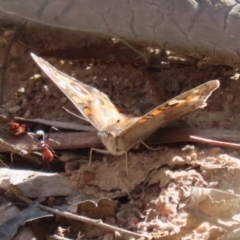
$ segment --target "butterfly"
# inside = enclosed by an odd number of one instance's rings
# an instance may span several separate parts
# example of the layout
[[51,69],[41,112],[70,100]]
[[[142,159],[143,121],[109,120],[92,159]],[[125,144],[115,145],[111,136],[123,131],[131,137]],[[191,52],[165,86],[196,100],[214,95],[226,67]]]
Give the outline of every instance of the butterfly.
[[214,80],[210,81],[179,95],[155,108],[146,114],[140,117],[135,117],[124,114],[111,102],[107,95],[95,88],[85,84],[66,74],[58,70],[43,59],[31,53],[31,55],[37,64],[71,101],[76,107],[88,122],[90,122],[98,131],[98,135],[106,148],[106,150],[92,148],[90,152],[90,160],[91,158],[92,150],[104,153],[109,153],[113,155],[120,155],[125,154],[127,159],[127,151],[139,143],[143,143],[145,139],[160,127],[163,127],[172,122],[177,120],[190,112],[199,108],[204,108],[207,104],[206,102],[214,90],[216,90],[219,86],[219,80]]

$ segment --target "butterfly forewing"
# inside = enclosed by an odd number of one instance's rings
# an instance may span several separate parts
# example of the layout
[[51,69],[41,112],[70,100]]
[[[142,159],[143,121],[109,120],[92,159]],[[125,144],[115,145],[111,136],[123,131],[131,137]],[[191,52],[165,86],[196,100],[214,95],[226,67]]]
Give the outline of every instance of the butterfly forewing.
[[160,127],[163,127],[177,120],[192,111],[206,106],[206,102],[209,97],[213,91],[219,87],[219,80],[213,80],[199,86],[176,97],[170,100],[155,108],[140,118],[132,125],[126,129],[118,136],[116,144],[117,144],[117,150],[120,151],[127,150],[134,146],[137,142],[145,140],[148,136]]
[[33,58],[40,67],[48,76],[61,90],[72,102],[88,121],[97,129],[101,131],[116,124],[120,118],[122,121],[125,117],[124,115],[119,113],[115,106],[104,93],[90,86],[85,84],[66,74],[58,70],[46,61],[32,53],[31,54]]

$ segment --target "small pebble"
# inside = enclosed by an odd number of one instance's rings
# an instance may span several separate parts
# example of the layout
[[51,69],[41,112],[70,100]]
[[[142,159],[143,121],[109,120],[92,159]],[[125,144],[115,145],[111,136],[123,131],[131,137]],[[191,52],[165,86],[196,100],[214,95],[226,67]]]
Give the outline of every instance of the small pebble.
[[29,118],[31,115],[31,110],[27,110],[23,116],[25,118]]
[[240,76],[240,74],[239,73],[235,73],[232,77],[229,78],[232,80],[239,80]]
[[114,217],[111,217],[109,216],[105,218],[105,223],[107,223],[111,225],[115,225],[116,223],[116,221]]
[[26,89],[23,87],[20,88],[16,91],[19,93],[25,93]]
[[38,80],[35,85],[35,88],[38,90],[42,90],[42,87],[43,83],[40,79],[40,81]]
[[47,97],[51,97],[53,95],[51,91],[45,91],[45,96]]
[[7,109],[12,106],[14,105],[14,101],[12,100],[10,101],[9,101],[6,103],[1,105],[2,108]]
[[209,227],[208,224],[202,223],[201,226],[200,224],[196,230],[197,233],[203,233],[207,231]]
[[24,108],[28,106],[28,104],[27,99],[23,99],[21,106],[21,108]]
[[17,105],[12,107],[6,110],[8,111],[8,112],[13,114],[19,111],[21,108],[21,107]]
[[13,35],[13,30],[5,30],[3,35],[4,37],[8,37]]
[[55,99],[58,99],[62,97],[61,93],[58,91],[54,91],[53,95]]
[[141,199],[139,199],[134,202],[134,206],[138,208],[139,209],[143,209],[145,205],[144,201]]
[[64,97],[63,98],[62,97],[60,101],[62,104],[66,103],[68,98]]
[[217,71],[213,71],[212,74],[213,79],[214,78],[217,77],[218,73]]
[[38,99],[43,99],[45,97],[44,93],[39,93],[38,95]]
[[232,94],[228,94],[227,97],[227,101],[228,103],[232,102],[233,98],[233,95]]
[[26,87],[25,93],[28,97],[32,92],[32,88],[30,87]]

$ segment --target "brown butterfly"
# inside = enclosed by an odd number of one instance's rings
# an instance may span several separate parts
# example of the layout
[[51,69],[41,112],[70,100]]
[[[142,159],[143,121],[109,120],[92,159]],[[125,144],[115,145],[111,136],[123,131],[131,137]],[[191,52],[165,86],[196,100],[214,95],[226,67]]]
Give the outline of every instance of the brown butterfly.
[[159,128],[164,126],[178,119],[192,111],[206,106],[206,100],[210,97],[211,93],[219,87],[219,80],[212,80],[186,92],[160,105],[141,117],[135,117],[121,113],[105,94],[95,88],[85,84],[66,74],[60,71],[41,58],[31,53],[32,57],[41,68],[72,102],[82,114],[86,120],[90,122],[98,131],[98,135],[105,146],[107,150],[91,149],[90,156],[91,157],[92,150],[104,153],[109,153],[113,155],[120,155],[125,154],[127,157],[127,151],[140,142],[143,142],[148,136]]

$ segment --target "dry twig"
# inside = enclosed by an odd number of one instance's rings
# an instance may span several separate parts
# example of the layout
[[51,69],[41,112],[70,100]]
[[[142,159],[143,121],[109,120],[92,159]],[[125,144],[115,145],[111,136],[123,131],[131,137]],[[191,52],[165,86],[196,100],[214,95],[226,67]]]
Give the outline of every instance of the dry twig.
[[228,142],[219,141],[211,139],[203,138],[196,136],[189,136],[189,139],[190,141],[202,143],[216,146],[227,147],[240,148],[240,144],[236,143]]
[[48,120],[44,119],[28,119],[17,117],[16,117],[13,119],[19,121],[23,122],[38,123],[50,126],[53,126],[57,128],[66,129],[74,130],[79,131],[96,132],[96,129],[91,126],[85,125],[80,124],[71,122],[55,121]]
[[32,154],[25,150],[23,150],[13,145],[12,145],[5,141],[1,138],[0,139],[0,148],[2,148],[6,150],[8,152],[10,152],[21,156],[25,158],[35,162],[38,161],[38,157],[36,157]]
[[1,138],[0,139],[0,146],[8,151],[19,155],[25,157],[28,153],[27,151],[19,149],[19,148],[8,143]]
[[[112,231],[116,231],[124,235],[129,236],[140,238],[144,238],[151,239],[151,235],[141,234],[133,232],[120,228],[104,223],[100,220],[91,219],[86,217],[73,214],[69,212],[65,212],[55,209],[39,204],[39,208],[42,210],[44,210],[57,215],[68,218],[74,220],[83,222],[87,223]],[[25,197],[14,192],[15,196],[25,202],[29,204],[31,204],[34,202],[29,199]]]

